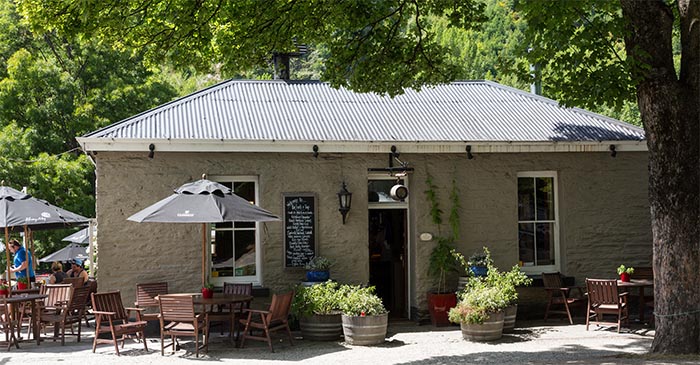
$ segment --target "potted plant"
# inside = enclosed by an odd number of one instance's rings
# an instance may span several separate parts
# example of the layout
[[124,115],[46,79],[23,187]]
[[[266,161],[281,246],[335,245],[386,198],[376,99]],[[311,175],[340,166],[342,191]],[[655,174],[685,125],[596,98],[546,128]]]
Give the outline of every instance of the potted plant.
[[[429,257],[428,274],[435,279],[437,286],[436,290],[428,293],[428,309],[430,313],[432,325],[443,326],[449,325],[448,313],[450,309],[456,305],[457,299],[455,292],[447,291],[446,278],[448,273],[457,271],[457,261],[454,254],[455,250],[453,244],[459,234],[459,219],[458,215],[459,205],[458,193],[455,179],[453,183],[450,199],[452,206],[448,220],[450,231],[448,235],[444,236],[438,235],[436,239],[436,244]],[[436,191],[437,187],[429,174],[425,181],[428,188],[425,192],[431,207],[431,214],[432,222],[440,229],[442,222],[442,211],[439,207]]]
[[498,339],[502,337],[504,317],[504,310],[507,306],[507,301],[502,287],[490,285],[487,281],[479,278],[471,278],[465,291],[460,294],[460,300],[455,307],[450,310],[449,315],[450,321],[460,324],[464,339],[472,341],[488,341]]
[[632,267],[626,267],[625,265],[621,265],[617,268],[617,272],[620,277],[621,282],[628,282],[630,281],[630,277],[634,272],[634,268]]
[[339,290],[343,298],[340,304],[344,338],[347,343],[353,345],[371,345],[380,344],[384,342],[386,336],[388,323],[388,313],[383,304],[381,298],[374,294],[375,290],[374,286],[368,287],[342,285]]
[[202,288],[201,291],[203,299],[204,298],[212,298],[213,296],[214,290],[214,286],[212,283],[208,282],[206,282]]
[[436,326],[444,326],[449,325],[448,314],[449,310],[457,304],[457,298],[455,292],[447,291],[446,282],[446,276],[448,272],[456,271],[457,264],[452,253],[454,250],[450,240],[445,238],[438,238],[436,247],[433,250],[429,258],[429,274],[435,278],[437,283],[437,290],[429,293],[429,309],[432,324]]
[[332,265],[332,261],[327,258],[320,256],[315,256],[305,265],[306,273],[306,280],[309,282],[321,282],[326,281],[330,278],[329,270]]
[[520,269],[518,265],[514,265],[510,271],[502,273],[490,262],[490,256],[489,254],[488,274],[486,280],[487,284],[493,287],[499,287],[502,291],[503,299],[506,303],[504,310],[504,319],[503,332],[509,332],[514,329],[517,312],[518,293],[516,288],[519,286],[526,286],[532,284],[532,279],[527,277]]
[[476,252],[472,254],[469,258],[467,262],[467,266],[469,267],[469,271],[475,276],[483,277],[487,276],[489,267],[492,263],[489,252],[485,246],[482,252]]
[[319,341],[332,341],[337,340],[342,334],[342,322],[340,309],[340,303],[343,296],[342,292],[338,290],[338,284],[331,281],[310,286],[299,285],[296,289],[294,298],[291,305],[291,311],[293,315],[299,319],[300,328],[304,339]]
[[1,284],[0,282],[0,297],[6,297],[9,293],[8,286],[6,283],[2,282]]
[[21,278],[17,278],[17,289],[19,290],[28,289],[29,287],[29,282],[28,278],[24,277],[19,277]]

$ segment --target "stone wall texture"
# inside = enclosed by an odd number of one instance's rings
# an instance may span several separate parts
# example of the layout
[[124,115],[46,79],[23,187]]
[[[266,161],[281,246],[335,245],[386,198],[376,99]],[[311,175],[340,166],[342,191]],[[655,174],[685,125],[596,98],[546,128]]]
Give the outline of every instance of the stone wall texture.
[[[315,159],[312,154],[278,153],[180,153],[157,152],[152,160],[146,153],[100,152],[94,156],[97,166],[98,278],[100,290],[122,290],[125,303],[133,303],[136,282],[168,281],[172,292],[199,291],[201,272],[202,224],[135,223],[125,220],[131,215],[165,197],[182,184],[199,179],[203,173],[213,176],[257,176],[259,184],[259,205],[282,217],[282,194],[289,192],[311,192],[316,194],[318,208],[318,254],[334,259],[331,277],[340,282],[365,283],[369,280],[367,179],[369,168],[387,167],[387,154],[321,154]],[[456,248],[466,256],[486,245],[490,250],[497,266],[506,269],[518,262],[517,225],[517,173],[527,171],[557,171],[561,271],[582,285],[586,277],[613,278],[618,264],[650,266],[652,254],[650,216],[647,195],[647,154],[643,152],[624,152],[613,158],[607,153],[555,153],[479,154],[469,161],[464,154],[402,154],[401,159],[409,162],[414,171],[409,177],[409,207],[410,307],[425,309],[427,293],[436,285],[427,272],[428,258],[436,242],[418,240],[420,232],[445,233],[447,226],[437,227],[430,222],[430,206],[425,196],[427,174],[433,176],[442,210],[450,211],[449,195],[453,179],[457,182],[460,200],[460,236]],[[283,222],[270,222],[261,225],[262,257],[262,285],[275,293],[291,288],[303,278],[303,270],[283,268]],[[343,180],[353,194],[352,207],[343,226],[338,210],[337,193]],[[458,273],[449,278],[449,287],[455,287]]]

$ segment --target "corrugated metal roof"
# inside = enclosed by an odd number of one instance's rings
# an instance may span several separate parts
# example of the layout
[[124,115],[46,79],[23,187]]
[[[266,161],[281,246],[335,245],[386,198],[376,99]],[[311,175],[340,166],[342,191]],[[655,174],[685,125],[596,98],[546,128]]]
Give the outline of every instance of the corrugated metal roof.
[[325,83],[310,81],[271,81],[229,80],[85,135],[82,139],[109,139],[117,144],[119,139],[170,140],[268,141],[383,142],[529,142],[638,141],[644,139],[644,132],[641,128],[577,108],[562,108],[553,100],[487,81],[468,81],[423,88],[420,92],[408,89],[405,94],[392,98],[375,94],[362,94],[343,89],[334,89]]

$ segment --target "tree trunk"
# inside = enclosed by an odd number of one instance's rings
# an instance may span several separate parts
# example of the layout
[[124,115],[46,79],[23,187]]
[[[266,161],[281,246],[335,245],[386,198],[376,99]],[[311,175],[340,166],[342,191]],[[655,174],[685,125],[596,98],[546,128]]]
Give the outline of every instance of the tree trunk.
[[627,53],[637,60],[642,60],[646,68],[637,70],[637,96],[649,150],[649,194],[652,220],[656,334],[652,346],[652,352],[680,354],[700,352],[700,123],[700,66],[697,61],[700,54],[698,26],[693,29],[691,20],[698,14],[698,4],[682,0],[677,1],[681,18],[682,67],[679,80],[673,65],[672,34],[674,18],[672,10],[662,1],[621,0],[623,14],[628,23],[630,32],[625,38]]

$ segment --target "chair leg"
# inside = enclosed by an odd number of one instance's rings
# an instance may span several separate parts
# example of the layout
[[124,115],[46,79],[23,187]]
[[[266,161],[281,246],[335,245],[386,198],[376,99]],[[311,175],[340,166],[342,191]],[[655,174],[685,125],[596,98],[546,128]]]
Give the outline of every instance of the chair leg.
[[591,304],[589,300],[587,305],[586,320],[586,328],[587,332],[589,330],[589,326],[591,313]]
[[546,322],[548,318],[550,307],[551,309],[552,301],[552,293],[550,292],[548,292],[548,303],[545,311],[544,320]]
[[571,325],[573,325],[573,322],[569,307],[567,301],[564,302],[564,307],[565,307],[568,318]]
[[288,324],[287,323],[286,328],[288,335],[291,347],[292,346],[294,345],[292,336],[291,331]]
[[266,327],[264,330],[270,350],[270,351],[274,353],[274,351],[271,338],[270,336],[269,329]]

